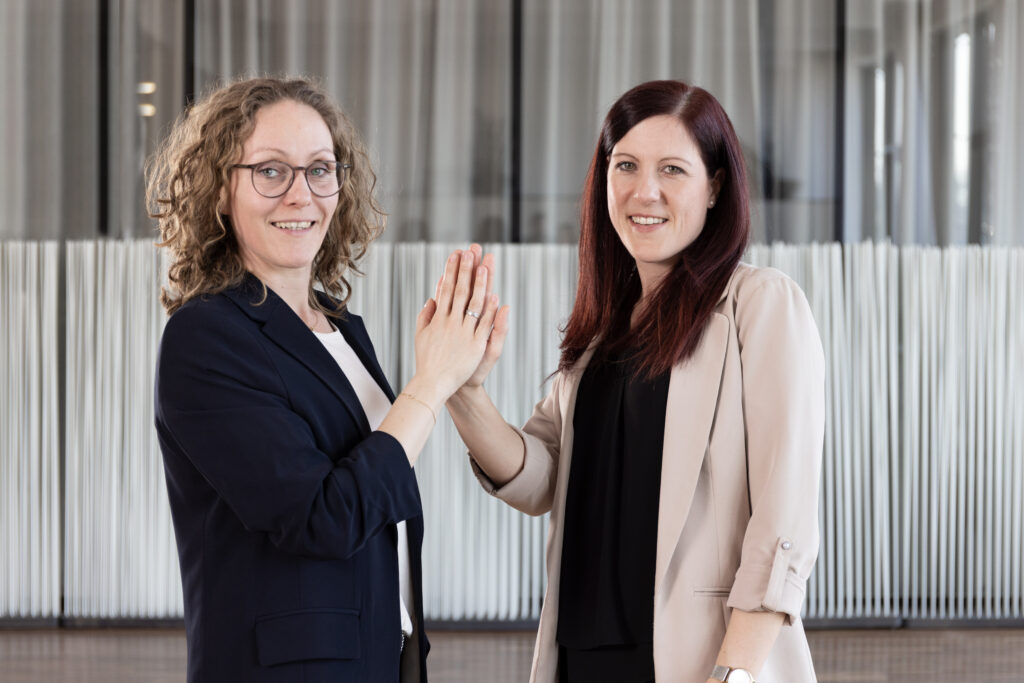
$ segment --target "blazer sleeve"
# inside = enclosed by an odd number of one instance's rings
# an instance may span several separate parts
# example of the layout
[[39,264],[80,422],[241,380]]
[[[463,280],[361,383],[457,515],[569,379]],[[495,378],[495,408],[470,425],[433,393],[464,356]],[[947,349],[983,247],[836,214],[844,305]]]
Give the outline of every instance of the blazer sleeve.
[[470,462],[473,472],[486,491],[523,513],[535,516],[543,515],[552,509],[557,478],[562,427],[561,423],[560,396],[565,380],[564,373],[559,373],[553,382],[549,394],[535,406],[533,413],[522,429],[510,425],[522,438],[525,448],[525,456],[522,470],[512,479],[501,487],[497,487],[480,468],[470,455]]
[[816,558],[819,544],[818,525],[819,478],[824,434],[824,356],[820,338],[804,294],[794,282],[777,271],[768,270],[769,279],[746,283],[751,291],[737,294],[735,315],[743,376],[743,402],[751,515],[743,539],[741,560],[727,605],[747,611],[771,611],[785,613],[788,623],[800,616],[806,584]]
[[413,471],[399,442],[384,432],[372,432],[363,439],[356,431],[348,441],[351,446],[345,453],[329,454],[320,450],[310,424],[291,407],[288,390],[269,355],[251,331],[211,308],[181,308],[168,322],[163,335],[157,369],[156,420],[170,480],[174,478],[174,468],[192,466],[234,512],[248,530],[265,533],[274,545],[287,552],[325,558],[346,558],[359,551],[367,541],[387,525],[420,514],[421,505]]

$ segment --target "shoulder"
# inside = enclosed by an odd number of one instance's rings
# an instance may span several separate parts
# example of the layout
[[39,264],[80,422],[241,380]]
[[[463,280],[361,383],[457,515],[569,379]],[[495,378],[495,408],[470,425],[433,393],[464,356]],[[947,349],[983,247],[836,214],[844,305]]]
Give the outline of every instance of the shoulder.
[[776,268],[755,266],[740,262],[734,271],[727,285],[718,311],[734,318],[742,316],[742,310],[754,304],[760,308],[767,307],[786,306],[795,300],[807,306],[806,298],[800,286],[789,276]]
[[820,337],[811,307],[802,289],[793,279],[778,269],[740,264],[730,281],[725,298],[718,311],[732,320],[742,347],[754,340],[771,348],[790,348],[807,362],[821,354]]
[[727,296],[740,300],[749,298],[766,285],[770,285],[772,289],[789,290],[801,290],[792,278],[780,270],[772,267],[761,267],[741,262],[737,266],[727,285],[726,292]]
[[[209,369],[231,367],[269,359],[265,337],[261,330],[263,322],[250,315],[227,292],[196,297],[185,304],[171,315],[166,324],[161,337],[157,363],[162,367],[198,366]],[[263,305],[273,305],[269,302]]]
[[217,294],[191,300],[171,315],[162,334],[156,360],[156,382],[158,399],[164,407],[194,405],[200,393],[205,401],[228,396],[239,386],[264,388],[279,393],[285,393],[275,359],[261,331],[261,323],[251,318],[226,296]]
[[245,323],[248,318],[232,300],[222,294],[200,295],[190,300],[173,313],[168,319],[164,329],[162,343],[175,340],[195,342],[201,339],[222,336],[233,336],[232,333],[241,333],[246,327]]

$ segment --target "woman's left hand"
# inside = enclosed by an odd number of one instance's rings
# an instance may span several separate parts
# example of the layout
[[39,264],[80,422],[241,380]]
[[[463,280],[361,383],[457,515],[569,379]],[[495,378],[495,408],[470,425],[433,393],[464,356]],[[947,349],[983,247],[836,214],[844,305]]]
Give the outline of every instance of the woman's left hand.
[[[469,388],[480,387],[501,355],[509,327],[509,317],[510,309],[509,305],[503,305],[496,312],[483,356],[478,366],[462,386]],[[491,297],[495,275],[495,258],[493,252],[483,256],[480,244],[473,243],[468,251],[473,255],[474,272],[479,271],[479,266],[484,267],[486,274],[486,297]],[[435,293],[435,300],[439,299],[446,275],[442,275],[436,286]]]
[[455,251],[447,260],[445,275],[434,299],[428,301],[418,318],[415,342],[416,364],[415,380],[421,380],[434,399],[444,402],[476,371],[484,355],[497,310],[497,296],[488,292],[487,271],[477,265],[475,253]]

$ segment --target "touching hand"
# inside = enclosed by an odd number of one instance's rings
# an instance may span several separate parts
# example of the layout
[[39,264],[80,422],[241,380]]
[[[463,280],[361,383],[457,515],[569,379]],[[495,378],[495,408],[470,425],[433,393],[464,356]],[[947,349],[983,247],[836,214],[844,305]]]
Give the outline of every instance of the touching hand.
[[[501,355],[509,327],[510,306],[504,305],[496,313],[493,325],[482,360],[476,369],[463,386],[467,387],[478,387],[482,384]],[[495,258],[493,252],[482,257],[482,266],[487,269],[487,292],[490,293],[495,279]],[[474,244],[471,248],[479,260],[481,249],[479,245]]]
[[437,398],[444,401],[470,378],[479,366],[489,345],[488,341],[497,313],[497,296],[489,292],[489,279],[487,269],[477,265],[477,255],[472,249],[464,252],[455,251],[447,261],[444,275],[438,287],[435,300],[430,300],[418,316],[415,342],[416,374],[438,394]]
[[[510,306],[506,305],[500,307],[496,313],[491,333],[488,338],[486,349],[480,363],[462,387],[473,388],[481,386],[501,355],[509,327]],[[486,270],[486,295],[490,297],[496,279],[495,258],[493,252],[482,256],[482,247],[475,243],[470,246],[469,252],[473,254],[474,264],[474,273],[479,272],[479,268],[476,264],[482,265]],[[435,291],[435,298],[439,297],[445,277],[443,275],[438,281]]]

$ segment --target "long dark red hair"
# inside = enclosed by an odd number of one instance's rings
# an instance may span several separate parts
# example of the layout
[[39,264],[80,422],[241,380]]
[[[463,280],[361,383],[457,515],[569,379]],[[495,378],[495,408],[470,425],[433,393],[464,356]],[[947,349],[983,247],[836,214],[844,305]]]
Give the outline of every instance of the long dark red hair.
[[[597,342],[595,359],[623,349],[639,349],[635,364],[638,373],[649,378],[660,374],[693,354],[710,317],[746,247],[749,233],[749,200],[746,171],[738,139],[729,118],[718,101],[707,91],[680,81],[666,80],[646,82],[627,91],[608,111],[586,180],[580,208],[579,281],[574,307],[564,331],[559,370],[570,370],[588,347]],[[709,210],[702,231],[656,288],[635,326],[630,330],[630,315],[642,292],[634,260],[621,242],[608,215],[607,182],[609,158],[615,145],[639,122],[656,115],[673,115],[683,124],[699,148],[709,178],[721,171],[721,184],[714,207]]]

